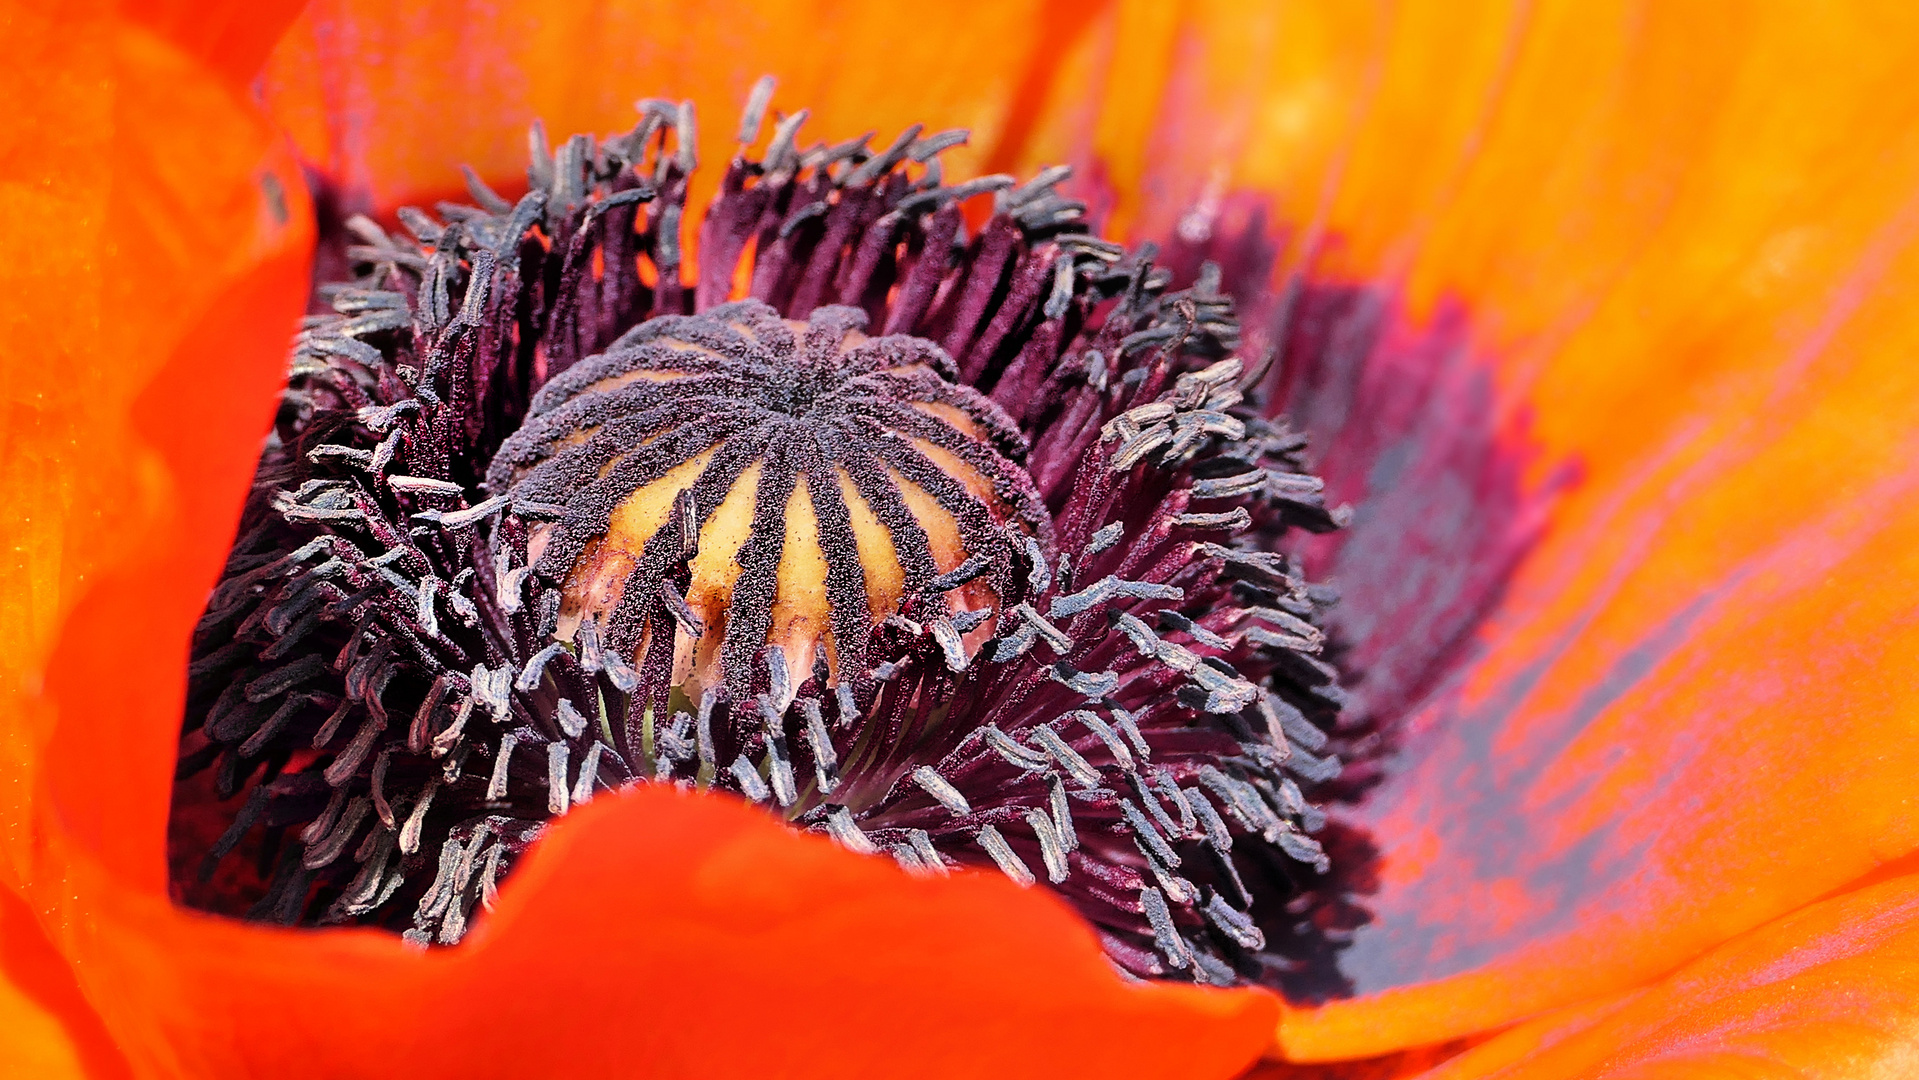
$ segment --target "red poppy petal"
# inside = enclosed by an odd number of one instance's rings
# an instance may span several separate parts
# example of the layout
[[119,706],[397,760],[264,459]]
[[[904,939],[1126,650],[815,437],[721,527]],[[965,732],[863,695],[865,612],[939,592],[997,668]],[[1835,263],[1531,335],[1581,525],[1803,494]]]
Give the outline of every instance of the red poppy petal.
[[1134,51],[1161,66],[1125,67],[1125,40],[1086,63],[1148,73],[1161,90],[1146,121],[1124,130],[1096,106],[1037,128],[1035,147],[1111,162],[1117,195],[1147,230],[1165,232],[1212,193],[1263,189],[1293,239],[1281,268],[1396,291],[1401,319],[1416,326],[1444,301],[1464,309],[1481,365],[1504,391],[1491,425],[1529,430],[1537,477],[1569,463],[1582,472],[1481,637],[1482,657],[1463,685],[1416,717],[1390,777],[1354,816],[1384,851],[1372,915],[1342,960],[1361,997],[1287,1018],[1284,1051],[1308,1059],[1373,1055],[1498,1026],[1543,1009],[1619,991],[1857,878],[1919,846],[1907,779],[1919,764],[1910,718],[1919,517],[1912,514],[1919,387],[1907,358],[1919,327],[1907,298],[1919,283],[1919,147],[1911,141],[1919,95],[1907,74],[1919,53],[1919,20],[1909,9],[1867,4],[1729,11],[1719,4],[1411,4],[1389,10],[1298,6],[1255,13],[1227,4],[1168,43],[1145,34]]
[[119,15],[166,40],[208,70],[236,86],[247,83],[257,75],[266,58],[303,6],[301,0],[252,0],[244,3],[233,0],[124,0],[118,6]]
[[[83,1028],[100,1031],[100,1022],[86,1005],[64,960],[41,932],[31,909],[5,888],[0,888],[0,1033],[0,1076],[45,1076],[51,1080],[62,1080],[67,1076],[86,1076],[83,1060]],[[95,1068],[101,1077],[107,1074],[106,1068]]]
[[[1359,817],[1385,848],[1375,925],[1361,933],[1346,961],[1374,998],[1302,1017],[1285,1039],[1293,1053],[1338,1056],[1445,1038],[1637,983],[1738,932],[1806,903],[1919,845],[1907,784],[1919,762],[1908,716],[1919,517],[1912,514],[1919,386],[1906,359],[1919,326],[1904,298],[1919,281],[1910,193],[1919,183],[1919,155],[1875,133],[1919,116],[1919,96],[1901,83],[1919,35],[1839,43],[1791,20],[1761,21],[1746,32],[1753,70],[1711,85],[1731,116],[1712,141],[1670,133],[1678,186],[1697,191],[1693,207],[1673,206],[1590,312],[1566,312],[1563,335],[1532,353],[1542,366],[1525,394],[1547,457],[1565,455],[1584,467],[1586,483],[1555,509],[1545,540],[1522,570],[1485,640],[1490,651],[1458,698],[1435,705],[1403,752],[1409,768],[1373,795]],[[1695,72],[1694,61],[1651,56],[1634,87]],[[1788,70],[1836,73],[1804,95],[1771,91]],[[1482,274],[1493,319],[1505,319],[1503,269]],[[1432,262],[1478,258],[1464,239]],[[1590,197],[1583,212],[1603,217],[1604,200]],[[1624,190],[1611,217],[1628,219]]]
[[[1365,818],[1388,848],[1378,916],[1349,955],[1370,998],[1294,1019],[1285,1042],[1298,1055],[1368,1053],[1465,1032],[1642,979],[1912,848],[1895,781],[1914,764],[1887,735],[1905,703],[1882,679],[1891,658],[1911,654],[1904,621],[1913,521],[1882,508],[1904,494],[1915,391],[1894,347],[1913,329],[1888,298],[1913,275],[1903,264],[1914,168],[1904,140],[1916,103],[1904,77],[1915,36],[1893,10],[1843,19],[1768,9],[1736,14],[1672,5],[1627,16],[1595,6],[1467,11],[1436,5],[1387,24],[1292,12],[1264,38],[1235,27],[1234,55],[1293,40],[1246,123],[1240,158],[1215,149],[1233,179],[1279,178],[1272,161],[1298,150],[1281,203],[1345,245],[1319,248],[1321,271],[1403,282],[1412,312],[1462,292],[1514,403],[1532,409],[1546,464],[1578,460],[1589,480],[1563,505],[1488,636],[1489,662],[1464,695],[1428,717],[1417,766],[1378,797]],[[1207,104],[1207,49],[1229,35],[1184,35],[1174,55],[1145,19],[1121,12],[1115,34],[1137,25],[1147,66],[1110,69],[1184,108]],[[1141,150],[1137,124],[1091,116],[1116,177],[1148,189],[1153,161],[1175,161],[1182,188],[1146,192],[1168,208],[1199,179],[1176,128]],[[482,162],[511,159],[504,137]],[[733,100],[757,71],[735,71]]]
[[[285,333],[303,291],[311,224],[302,192],[271,131],[220,82],[162,38],[120,25],[108,12],[73,5],[52,13],[14,9],[9,24],[8,100],[37,103],[18,118],[0,152],[0,224],[10,256],[0,274],[7,301],[0,337],[7,373],[0,467],[8,513],[0,516],[0,548],[13,556],[0,566],[0,690],[6,706],[0,737],[5,775],[0,883],[32,893],[30,906],[47,918],[75,900],[60,884],[69,828],[104,857],[161,888],[166,758],[180,704],[142,680],[151,664],[176,684],[186,613],[218,564],[280,364],[267,353],[221,372],[228,348],[250,349]],[[46,667],[62,620],[90,591],[144,558],[153,583],[178,590],[180,628],[158,638],[141,637],[146,605],[90,643],[83,699],[100,722],[58,725]],[[158,403],[179,422],[140,426],[135,401],[168,365],[221,373],[204,400]],[[206,349],[172,360],[185,334],[223,295],[238,302]],[[277,283],[277,305],[239,288],[246,282]],[[183,531],[182,510],[199,514],[198,530]],[[148,771],[140,782],[126,780],[129,761]]]
[[1477,1047],[1431,1074],[1431,1080],[1459,1080],[1496,1075],[1513,1080],[1702,1075],[1861,1077],[1907,1075],[1914,1069],[1912,1030],[1919,1021],[1919,878],[1906,876],[1819,903],[1730,941],[1647,988],[1602,1006],[1542,1017]]
[[10,891],[0,887],[0,1033],[0,1075],[63,1080],[67,1077],[126,1076],[127,1071],[93,1012],[81,996],[65,960],[44,937],[31,911]]
[[[882,143],[911,123],[973,129],[972,147],[948,155],[955,171],[972,171],[1008,137],[1018,138],[1025,112],[1056,78],[1055,57],[1091,25],[1085,13],[1106,6],[1098,0],[1066,0],[1041,7],[1008,3],[904,6],[882,0],[827,5],[691,4],[661,0],[555,5],[534,0],[437,0],[401,5],[370,0],[319,0],[275,51],[262,80],[269,109],[294,134],[306,156],[333,177],[350,205],[384,209],[459,188],[457,165],[466,163],[507,190],[524,187],[527,124],[538,117],[555,140],[577,131],[610,132],[630,129],[638,119],[631,103],[650,94],[694,101],[700,110],[700,158],[714,164],[731,158],[740,110],[754,81],[765,73],[777,76],[776,111],[810,110],[803,138],[842,139],[873,129]],[[718,182],[719,168],[702,169],[691,202],[701,206]]]
[[[128,1076],[128,1068],[71,964],[71,949],[106,896],[81,884],[105,859],[155,890],[164,885],[160,847],[185,624],[217,567],[266,413],[285,333],[304,293],[311,212],[276,138],[221,80],[158,35],[118,24],[109,12],[76,5],[49,12],[10,10],[6,100],[36,103],[15,118],[0,156],[0,231],[10,256],[0,268],[6,419],[0,426],[1,549],[15,556],[0,564],[0,694],[4,694],[0,799],[0,965],[8,1004],[6,1075]],[[47,672],[64,616],[131,582],[151,587],[119,622],[100,622],[81,657],[82,681]],[[205,397],[166,401],[167,378],[184,370],[209,383]],[[223,300],[219,334],[191,337]],[[174,624],[149,637],[146,617],[172,614]],[[230,364],[233,349],[253,351],[248,363]]]
[[108,1015],[189,1076],[485,1075],[893,1076],[904,1066],[923,1076],[1106,1074],[1228,1076],[1255,1059],[1269,1040],[1277,1005],[1263,992],[1217,993],[1177,986],[1123,987],[1088,930],[1064,905],[995,877],[968,874],[940,881],[913,880],[887,860],[851,856],[825,839],[803,836],[739,802],[653,786],[602,799],[554,829],[503,892],[501,905],[459,949],[418,956],[389,935],[369,931],[277,932],[160,909],[153,899],[124,898],[99,916],[125,933],[83,965],[119,1005]]
[[12,226],[28,234],[19,241],[79,256],[65,280],[35,282],[36,289],[85,305],[68,318],[25,327],[18,354],[42,358],[22,369],[38,407],[25,444],[8,457],[40,469],[20,486],[28,518],[60,539],[40,564],[69,575],[34,597],[36,623],[71,609],[59,647],[45,668],[46,699],[57,711],[40,762],[47,806],[65,837],[145,889],[164,889],[163,837],[187,632],[224,555],[284,364],[285,337],[303,300],[312,232],[310,208],[281,141],[227,84],[159,37],[124,24],[99,32],[104,65],[98,113],[69,115],[71,138],[92,138],[70,187],[55,189],[79,203],[56,218],[43,211]]
[[0,1068],[6,1075],[44,1077],[53,1080],[85,1077],[79,1058],[56,1017],[40,1007],[17,988],[0,980],[0,1023],[8,1034],[0,1045]]

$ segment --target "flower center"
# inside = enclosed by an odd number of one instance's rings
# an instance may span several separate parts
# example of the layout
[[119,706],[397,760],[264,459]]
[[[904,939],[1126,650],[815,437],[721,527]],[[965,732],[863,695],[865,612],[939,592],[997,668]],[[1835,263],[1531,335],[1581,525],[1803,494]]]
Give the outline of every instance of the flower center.
[[538,574],[564,582],[556,637],[572,643],[587,619],[598,638],[644,671],[669,670],[668,682],[694,700],[715,687],[742,701],[777,684],[774,704],[783,711],[819,668],[824,689],[863,681],[872,626],[906,614],[954,627],[954,618],[992,611],[1009,585],[1014,546],[1005,527],[1044,536],[1051,521],[1022,468],[1025,439],[1004,412],[974,389],[954,384],[953,361],[933,343],[901,334],[868,339],[859,308],[817,308],[805,323],[790,322],[765,303],[744,300],[697,315],[656,317],[627,333],[606,352],[559,375],[534,397],[523,428],[505,441],[488,472],[489,489],[512,493],[514,512],[535,518],[526,555]]
[[[1085,232],[1082,206],[1056,193],[1065,170],[945,184],[938,159],[964,132],[798,148],[802,112],[780,120],[760,160],[749,160],[767,104],[761,85],[700,236],[701,264],[682,279],[681,224],[692,158],[689,107],[647,101],[633,133],[548,150],[537,128],[527,194],[515,203],[472,181],[473,205],[398,213],[411,240],[353,218],[352,279],[320,287],[333,313],[309,318],[228,566],[196,632],[172,826],[175,886],[189,904],[291,923],[365,922],[455,944],[547,822],[612,787],[662,782],[735,794],[858,852],[888,855],[913,874],[979,866],[1056,890],[1095,927],[1115,963],[1139,976],[1274,984],[1303,940],[1297,902],[1328,864],[1309,790],[1339,772],[1326,735],[1343,700],[1319,624],[1331,598],[1275,547],[1292,529],[1335,529],[1297,435],[1249,404],[1233,309],[1211,267],[1178,291],[1148,245],[1132,252]],[[971,236],[959,204],[991,192],[994,212]]]

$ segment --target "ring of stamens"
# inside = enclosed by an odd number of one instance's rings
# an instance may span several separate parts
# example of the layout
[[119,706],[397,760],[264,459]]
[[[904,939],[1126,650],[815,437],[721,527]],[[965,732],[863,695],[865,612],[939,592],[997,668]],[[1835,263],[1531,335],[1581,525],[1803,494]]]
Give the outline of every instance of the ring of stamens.
[[[763,83],[701,234],[696,286],[682,284],[679,231],[692,161],[691,107],[646,101],[635,132],[602,141],[579,135],[551,155],[537,130],[529,193],[514,204],[473,181],[475,206],[401,212],[412,241],[357,219],[353,283],[322,287],[338,314],[311,320],[297,342],[292,382],[227,570],[196,635],[175,822],[203,813],[225,831],[178,845],[205,874],[251,860],[259,880],[211,893],[217,908],[244,896],[254,917],[407,926],[410,940],[454,944],[546,822],[611,786],[659,781],[735,792],[859,852],[885,851],[915,873],[988,865],[1027,885],[1043,878],[1094,925],[1116,963],[1137,975],[1273,983],[1303,922],[1289,914],[1327,864],[1309,786],[1338,773],[1326,733],[1343,699],[1318,624],[1330,599],[1272,546],[1287,529],[1337,526],[1303,460],[1303,439],[1240,401],[1257,376],[1229,357],[1239,330],[1215,270],[1176,292],[1148,246],[1132,253],[1082,231],[1083,206],[1054,192],[1065,171],[944,185],[937,155],[964,135],[908,132],[878,152],[863,141],[798,150],[799,112],[782,121],[761,161],[746,158],[766,105]],[[969,240],[959,201],[991,191],[995,214]],[[756,302],[724,302],[744,277]]]

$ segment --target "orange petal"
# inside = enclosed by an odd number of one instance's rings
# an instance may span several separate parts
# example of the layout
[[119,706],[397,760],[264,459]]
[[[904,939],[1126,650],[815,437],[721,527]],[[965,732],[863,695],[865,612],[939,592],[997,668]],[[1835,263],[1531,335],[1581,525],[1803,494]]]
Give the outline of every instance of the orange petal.
[[[33,906],[44,914],[68,903],[57,868],[66,829],[77,830],[105,856],[159,888],[167,779],[157,774],[131,781],[115,762],[125,752],[147,769],[167,755],[180,700],[141,681],[154,669],[175,683],[186,625],[153,639],[140,637],[142,615],[185,617],[217,567],[280,364],[260,346],[284,335],[300,300],[312,227],[298,176],[271,133],[225,83],[160,37],[119,23],[106,11],[74,5],[52,14],[15,8],[8,17],[12,61],[1,76],[11,100],[37,103],[16,122],[0,155],[0,228],[14,257],[0,271],[8,302],[0,319],[0,351],[8,366],[0,467],[9,512],[0,516],[0,548],[12,556],[0,568],[0,688],[4,834],[0,883],[37,892]],[[121,745],[116,726],[58,728],[42,689],[60,620],[100,581],[144,558],[153,581],[178,593],[173,612],[140,607],[131,623],[107,631],[83,658],[89,706],[138,719]],[[142,428],[135,401],[168,364],[217,373],[205,398],[171,402],[161,390],[156,438]],[[169,359],[224,295],[223,325],[198,351]],[[198,528],[183,537],[181,511],[199,514]],[[246,364],[221,369],[232,349],[251,354]],[[65,740],[73,752],[49,755],[49,744]],[[172,562],[175,545],[194,549]]]
[[1226,1077],[1252,1062],[1268,1040],[1276,1009],[1268,994],[1120,985],[1087,928],[1062,904],[993,875],[916,881],[885,859],[853,857],[823,838],[803,836],[739,801],[646,786],[600,800],[553,829],[504,890],[500,906],[459,949],[416,955],[391,935],[370,931],[282,932],[172,912],[155,899],[123,897],[99,913],[110,938],[83,958],[118,1031],[133,1033],[145,1066],[195,1075],[326,1077],[374,1073],[425,1077],[571,1075],[831,1076],[912,1074],[934,1076],[1095,1074]]
[[[1461,194],[1437,219],[1408,279],[1475,290],[1470,303],[1509,338],[1511,392],[1532,412],[1544,454],[1581,464],[1586,482],[1560,506],[1485,637],[1489,652],[1457,699],[1437,704],[1405,751],[1408,769],[1372,797],[1360,817],[1386,848],[1374,923],[1347,956],[1374,998],[1299,1017],[1283,1040],[1299,1056],[1342,1055],[1441,1039],[1631,985],[1860,876],[1919,845],[1919,824],[1904,809],[1919,753],[1910,733],[1915,553],[1919,386],[1907,362],[1919,322],[1904,299],[1919,282],[1914,237],[1919,148],[1892,136],[1919,118],[1919,98],[1901,75],[1919,50],[1919,26],[1860,26],[1856,36],[1770,8],[1732,26],[1737,57],[1697,56],[1689,14],[1677,11],[1632,33],[1618,99],[1592,103],[1580,89],[1504,106],[1513,145],[1490,131]],[[1556,56],[1571,65],[1604,29],[1564,16],[1541,21],[1524,49],[1549,83]],[[1584,158],[1592,174],[1522,196],[1523,179]],[[1576,103],[1597,111],[1591,126],[1555,136]],[[1828,73],[1778,93],[1790,72]],[[1665,101],[1695,119],[1668,127]],[[1535,310],[1538,296],[1564,292],[1554,309]]]
[[[0,774],[0,983],[5,983],[7,1075],[130,1075],[72,960],[73,943],[123,880],[89,889],[104,860],[139,885],[163,887],[162,839],[185,628],[222,556],[282,361],[285,334],[304,296],[311,215],[295,170],[270,129],[234,96],[232,85],[155,33],[116,22],[109,11],[72,4],[54,13],[10,8],[6,100],[37,105],[16,117],[0,157],[0,233],[13,256],[1,268],[0,356],[5,356],[5,421],[0,426],[0,549],[10,553],[0,573]],[[99,623],[65,676],[48,668],[63,619],[129,578],[151,588],[117,620]],[[204,382],[203,397],[170,399],[181,374]]]
[[125,1063],[80,993],[65,960],[43,936],[31,910],[7,889],[0,889],[0,1033],[0,1075],[63,1080],[67,1077],[120,1077],[130,1075]]
[[124,0],[118,7],[120,16],[169,41],[177,49],[233,85],[244,85],[257,75],[265,59],[303,6],[301,0],[270,0],[241,3],[223,0]]
[[[1915,215],[1913,28],[1904,9],[1798,12],[1778,7],[1410,4],[1390,13],[1299,7],[1256,18],[1233,4],[1169,42],[1148,9],[1122,8],[1048,50],[1025,21],[988,11],[971,68],[924,64],[927,96],[883,94],[897,70],[877,64],[839,84],[842,51],[800,52],[820,24],[773,34],[780,57],[711,46],[721,16],[645,12],[645,36],[634,11],[596,9],[513,36],[519,13],[488,25],[377,12],[309,25],[305,61],[273,66],[307,153],[336,170],[353,198],[384,205],[442,185],[443,168],[463,156],[498,176],[517,169],[516,127],[538,109],[558,131],[625,126],[624,98],[604,72],[643,69],[674,95],[735,102],[762,69],[788,78],[782,101],[821,101],[824,132],[880,107],[948,122],[1005,117],[950,86],[956,70],[1014,101],[1052,103],[1030,127],[1002,123],[997,163],[1079,146],[1110,167],[1121,212],[1162,231],[1210,187],[1264,189],[1300,231],[1289,257],[1326,275],[1399,285],[1414,319],[1448,296],[1465,297],[1512,414],[1530,413],[1543,464],[1581,463],[1587,483],[1563,502],[1484,639],[1489,655],[1468,685],[1421,720],[1403,772],[1362,813],[1386,851],[1376,915],[1347,956],[1365,997],[1288,1019],[1284,1048],[1299,1057],[1368,1054],[1465,1033],[1638,982],[1914,848],[1919,827],[1898,812],[1916,755],[1902,734],[1916,539],[1909,473],[1919,394],[1900,345],[1918,328],[1893,299],[1919,281],[1908,248]],[[1143,80],[1156,111],[1122,92],[1104,114],[1077,87]],[[887,22],[825,23],[832,43],[886,40]],[[406,120],[408,101],[474,100],[471,128],[440,107]],[[378,47],[396,58],[380,72],[353,72],[351,58]],[[725,120],[708,119],[706,158],[725,155]],[[918,10],[915,40],[953,41]],[[637,35],[660,52],[601,58]],[[728,58],[704,75],[687,66],[716,53]],[[1055,56],[1064,77],[1035,76]],[[496,81],[519,70],[532,89]],[[477,62],[446,77],[456,54]]]
[[1414,1048],[1385,1055],[1323,1063],[1301,1064],[1270,1060],[1242,1075],[1238,1080],[1425,1080],[1435,1068],[1453,1059],[1470,1046],[1483,1041],[1483,1036]]
[[527,125],[537,116],[556,141],[574,132],[612,133],[634,127],[634,100],[651,95],[694,100],[700,112],[701,172],[691,202],[703,206],[733,148],[739,115],[751,84],[764,73],[777,76],[776,110],[810,110],[802,141],[845,139],[873,129],[881,146],[910,123],[973,129],[972,147],[948,156],[955,168],[970,173],[1006,138],[1018,138],[1027,118],[1024,110],[1052,84],[1059,50],[1091,25],[1085,14],[1105,6],[1097,0],[1065,0],[1042,7],[996,3],[907,7],[879,0],[827,5],[677,3],[672,0],[614,0],[568,5],[519,0],[502,3],[438,0],[402,5],[366,0],[322,0],[312,5],[275,52],[262,79],[268,107],[297,139],[304,155],[338,183],[349,206],[386,208],[458,189],[457,166],[465,162],[506,190],[524,189]]
[[85,1077],[79,1057],[55,1017],[44,1010],[14,986],[0,981],[0,1022],[7,1034],[4,1042],[0,1042],[0,1067],[7,1075],[45,1077],[54,1080]]
[[1158,235],[1223,192],[1260,191],[1290,240],[1279,270],[1382,289],[1413,332],[1448,301],[1465,308],[1480,364],[1501,391],[1487,425],[1532,442],[1535,480],[1568,463],[1582,472],[1479,639],[1482,656],[1463,683],[1415,718],[1392,775],[1352,817],[1383,850],[1373,916],[1342,959],[1361,996],[1286,1019],[1281,1047],[1302,1060],[1374,1055],[1509,1023],[1537,1011],[1619,992],[1919,847],[1907,779],[1919,766],[1910,723],[1915,648],[1919,387],[1908,360],[1919,325],[1908,299],[1918,287],[1919,91],[1906,75],[1919,57],[1919,12],[1892,4],[1726,9],[1722,4],[1411,3],[1390,7],[1212,5],[1174,45],[1113,20],[1076,63],[1114,80],[1144,69],[1162,90],[1140,123],[1120,124],[1097,105],[1056,110],[1034,128],[1033,152],[1109,165],[1121,210]]
[[1617,1076],[1714,1075],[1860,1077],[1907,1075],[1914,1069],[1912,1030],[1919,1021],[1919,878],[1909,875],[1819,903],[1730,941],[1644,990],[1601,1006],[1548,1015],[1489,1041],[1429,1074],[1430,1080],[1460,1080],[1497,1075],[1508,1080],[1545,1080]]
[[[8,219],[20,246],[38,246],[71,261],[30,287],[79,310],[26,324],[10,353],[37,359],[22,371],[21,396],[33,417],[7,461],[24,472],[9,486],[36,550],[33,570],[60,574],[32,589],[19,658],[44,660],[55,619],[68,619],[60,648],[45,664],[43,708],[58,701],[61,715],[39,717],[45,808],[66,835],[144,888],[164,888],[161,846],[170,778],[156,765],[170,757],[181,703],[178,671],[188,629],[221,562],[282,371],[285,337],[304,295],[312,217],[295,169],[278,138],[229,86],[161,38],[123,24],[99,30],[103,89],[72,105],[66,137],[95,141],[81,163],[111,161],[112,174],[53,187],[43,199],[73,199],[67,207],[23,207]],[[140,597],[125,609],[110,598]]]

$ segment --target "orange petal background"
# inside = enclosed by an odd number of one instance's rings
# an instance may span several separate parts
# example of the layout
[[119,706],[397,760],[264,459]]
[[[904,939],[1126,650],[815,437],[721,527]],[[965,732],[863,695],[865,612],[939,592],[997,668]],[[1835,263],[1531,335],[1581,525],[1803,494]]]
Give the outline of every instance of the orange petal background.
[[[1462,298],[1505,394],[1499,424],[1529,423],[1544,468],[1573,460],[1584,472],[1484,635],[1485,654],[1463,689],[1420,715],[1402,767],[1359,814],[1385,851],[1376,915],[1347,956],[1362,996],[1283,1019],[1280,1050],[1320,1061],[1439,1041],[1568,1006],[1472,1050],[1451,1069],[1571,1076],[1621,1047],[1651,1063],[1687,1062],[1763,1027],[1779,1056],[1851,1001],[1895,1031],[1910,993],[1910,883],[1847,888],[1919,847],[1912,667],[1919,555],[1919,377],[1910,361],[1919,181],[1919,12],[1899,3],[1093,4],[701,9],[685,4],[375,4],[321,3],[297,22],[261,81],[274,117],[351,202],[376,207],[441,192],[458,161],[510,179],[534,114],[556,133],[625,128],[640,94],[697,98],[709,164],[730,153],[731,109],[766,70],[830,138],[917,120],[976,129],[969,169],[1075,160],[1111,189],[1116,223],[1157,235],[1206,191],[1260,190],[1298,231],[1286,267],[1396,288],[1408,320]],[[1194,1075],[1219,1075],[1252,1053],[1271,1012],[1259,996],[1121,992],[1061,909],[992,881],[926,887],[706,803],[644,794],[567,823],[508,891],[507,905],[472,949],[422,962],[369,935],[281,935],[192,919],[165,906],[160,844],[185,634],[226,541],[303,284],[306,211],[288,155],[237,92],[270,22],[145,12],[133,30],[100,13],[20,9],[9,16],[8,101],[34,101],[4,147],[5,469],[4,694],[0,936],[0,1015],[29,1053],[111,1074],[117,1041],[142,1073],[250,1067],[354,1072],[341,1033],[423,1069],[452,1067],[423,1035],[459,1016],[492,1065],[563,1044],[598,1062],[614,1006],[673,1018],[672,1002],[733,991],[777,945],[784,971],[824,962],[821,1010],[794,996],[719,1028],[873,1067],[872,1025],[921,1054],[992,1016],[1024,1056],[1100,1046],[1099,1029],[1177,1048]],[[786,938],[722,933],[711,984],[605,980],[579,989],[609,1012],[566,1013],[568,1044],[500,1031],[499,1017],[543,1006],[602,938],[567,937],[568,958],[535,948],[556,920],[642,940],[609,896],[657,918],[785,927]],[[786,868],[784,896],[752,894],[744,865],[676,846],[667,828],[694,828]],[[868,925],[779,921],[807,896],[850,903]],[[642,895],[616,874],[622,850],[682,868]],[[477,1013],[459,980],[492,964],[516,975]],[[1888,1063],[1892,1035],[1821,1044],[1864,1066]],[[266,985],[302,1023],[250,1028]],[[716,908],[701,879],[744,894]]]
[[1326,1060],[1444,1039],[1627,987],[1908,854],[1919,839],[1910,779],[1919,766],[1912,681],[1919,380],[1912,367],[1919,94],[1906,76],[1919,52],[1915,9],[1899,4],[1616,4],[1401,4],[1379,14],[1288,6],[1261,20],[1220,19],[1183,40],[1167,93],[1185,116],[1215,107],[1246,125],[1240,150],[1198,124],[1162,131],[1136,185],[1176,191],[1170,161],[1198,159],[1235,186],[1274,191],[1285,218],[1307,225],[1293,264],[1328,276],[1396,284],[1413,320],[1447,296],[1463,297],[1516,413],[1528,417],[1545,465],[1574,460],[1584,472],[1484,636],[1486,652],[1461,694],[1419,716],[1399,772],[1357,815],[1384,849],[1376,914],[1345,958],[1362,996],[1285,1020],[1280,1043],[1290,1057]]
[[[1375,915],[1344,959],[1363,996],[1285,1021],[1281,1048],[1295,1058],[1337,1058],[1448,1038],[1632,985],[1909,853],[1919,838],[1910,779],[1919,768],[1912,690],[1919,380],[1912,367],[1919,100],[1905,75],[1919,50],[1915,11],[1902,6],[1541,5],[1407,8],[1336,41],[1359,54],[1322,145],[1255,125],[1230,183],[1277,191],[1292,220],[1320,223],[1325,242],[1296,254],[1317,273],[1397,284],[1413,319],[1447,294],[1463,297],[1516,409],[1526,411],[1547,463],[1571,459],[1585,472],[1484,636],[1487,650],[1461,694],[1420,716],[1398,773],[1356,815],[1384,848]],[[1231,70],[1208,56],[1244,55],[1251,34],[1243,24],[1187,43],[1195,71]],[[1277,53],[1333,33],[1296,10],[1279,14],[1268,38]],[[1260,94],[1236,86],[1229,100],[1312,100],[1283,79]],[[1228,87],[1190,83],[1187,110]],[[1335,61],[1298,64],[1324,77]]]

